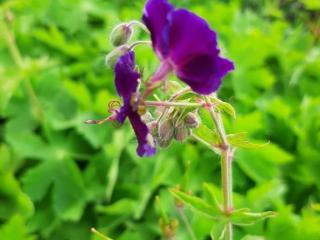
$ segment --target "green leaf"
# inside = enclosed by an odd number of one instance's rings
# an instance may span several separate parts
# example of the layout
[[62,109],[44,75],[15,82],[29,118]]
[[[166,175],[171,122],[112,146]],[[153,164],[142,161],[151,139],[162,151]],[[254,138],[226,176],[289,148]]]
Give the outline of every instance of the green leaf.
[[170,192],[179,200],[185,204],[190,207],[195,211],[200,213],[203,214],[209,218],[213,219],[217,219],[223,215],[220,209],[216,206],[215,205],[211,206],[211,205],[200,198],[193,196],[187,194],[177,190],[171,188]]
[[252,212],[248,209],[242,208],[244,209],[240,209],[233,211],[231,215],[230,214],[230,219],[233,224],[241,226],[250,225],[251,225],[259,221],[261,221],[267,218],[274,217],[276,216],[276,213],[271,211],[256,213]]
[[319,10],[320,8],[320,2],[317,0],[301,0],[301,2],[305,5],[307,9],[312,10]]
[[97,210],[98,213],[101,213],[109,215],[121,215],[119,216],[129,215],[133,213],[131,212],[135,209],[136,205],[136,201],[132,199],[125,198],[118,201],[107,206],[97,206],[96,210]]
[[91,108],[93,104],[92,101],[91,95],[88,89],[83,83],[76,82],[71,80],[65,80],[64,83],[64,85],[69,94],[73,97],[74,97],[77,102],[82,108],[82,109],[86,110]]
[[224,238],[226,226],[226,223],[223,221],[218,221],[220,222],[215,222],[211,229],[210,234],[212,240],[223,240]]
[[122,130],[117,130],[113,132],[113,140],[111,143],[107,144],[104,146],[104,150],[109,159],[111,159],[111,165],[108,171],[107,177],[108,181],[106,195],[107,199],[110,200],[112,196],[118,177],[119,171],[119,166],[121,154],[128,142],[131,135],[129,134],[126,135],[124,131]]
[[[40,136],[33,133],[34,132],[29,132],[25,131],[27,132],[8,132],[7,135],[7,140],[11,145],[16,154],[20,156],[25,158],[29,158],[42,159],[47,156],[50,155],[50,148]],[[37,149],[37,151],[34,150]]]
[[261,236],[246,235],[246,236],[241,239],[242,240],[265,240],[265,238]]
[[10,169],[11,157],[11,152],[9,146],[5,144],[0,144],[0,154],[1,158],[0,165],[0,172],[9,170]]
[[34,240],[36,239],[35,236],[34,236],[28,234],[28,229],[23,219],[20,215],[15,215],[4,225],[2,225],[0,229],[0,233],[1,239],[6,240]]
[[72,159],[63,159],[65,160],[56,161],[55,169],[52,169],[54,178],[53,206],[56,212],[60,218],[67,220],[75,221],[79,220],[82,215],[85,205],[86,201],[85,188],[84,184],[83,179],[79,170],[77,166]]
[[206,125],[202,124],[191,132],[199,138],[211,145],[213,147],[218,144],[219,144],[219,137],[216,131],[209,129]]
[[254,180],[260,183],[271,180],[278,176],[280,171],[279,166],[290,162],[294,159],[292,155],[288,153],[276,145],[271,143],[263,148],[259,148],[250,150],[244,149],[237,149],[235,156],[236,161],[244,172],[250,177]]
[[219,99],[215,98],[210,98],[212,104],[214,104],[214,108],[220,110],[220,111],[225,113],[232,117],[234,120],[236,117],[236,112],[233,106],[230,104]]
[[42,199],[45,195],[48,190],[49,187],[53,180],[52,169],[54,169],[54,162],[50,161],[45,161],[45,162],[38,165],[28,170],[22,179],[24,191],[28,192],[27,193],[33,201],[38,201]]
[[28,196],[21,190],[20,185],[18,181],[14,176],[12,172],[8,171],[4,172],[0,171],[0,197],[2,204],[0,204],[0,219],[7,219],[14,214],[18,214],[26,218],[32,216],[34,211],[34,207],[32,202]]
[[215,194],[215,190],[211,184],[207,183],[203,183],[204,195],[205,193],[206,198],[210,204],[211,205],[215,205],[216,208],[221,209],[221,205],[219,203]]
[[0,70],[0,75],[2,75],[2,77],[0,79],[0,87],[1,85],[0,92],[0,114],[2,114],[5,109],[6,109],[7,105],[11,98],[15,90],[19,83],[19,78],[18,76],[14,77],[6,78],[8,76],[3,76],[4,73],[1,72],[1,67]]
[[227,136],[228,140],[228,141],[233,147],[237,147],[250,149],[259,148],[263,147],[269,144],[269,142],[258,144],[259,143],[254,143],[250,142],[247,138],[247,133],[243,132],[242,133],[230,134]]
[[113,124],[109,123],[103,125],[85,124],[84,121],[90,119],[94,118],[93,116],[88,114],[85,114],[77,119],[79,119],[77,126],[76,124],[76,129],[80,135],[81,134],[94,148],[98,148],[102,146],[103,146],[109,137],[108,133],[109,131],[113,131],[112,125]]

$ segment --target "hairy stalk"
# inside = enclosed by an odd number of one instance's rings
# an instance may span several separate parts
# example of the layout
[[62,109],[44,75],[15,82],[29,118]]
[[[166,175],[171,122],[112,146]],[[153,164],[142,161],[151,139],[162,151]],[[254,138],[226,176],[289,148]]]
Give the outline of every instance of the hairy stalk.
[[181,102],[177,102],[157,101],[146,101],[144,102],[146,106],[163,107],[200,107],[204,105],[201,103],[197,103]]
[[140,45],[151,45],[151,41],[137,41],[133,42],[131,45],[130,44],[128,48],[131,50],[134,50],[134,48]]
[[[233,154],[234,150],[230,146],[228,142],[227,138],[220,113],[216,111],[212,108],[210,98],[206,97],[206,101],[209,107],[207,108],[216,126],[217,131],[219,135],[221,143],[220,150],[221,148],[221,169],[222,183],[224,199],[224,213],[227,217],[231,212],[233,210],[232,193],[232,164]],[[226,228],[226,240],[233,240],[233,227],[231,222],[228,222]]]
[[147,27],[141,22],[137,20],[133,20],[131,21],[130,21],[128,25],[130,26],[134,26],[135,25],[139,27],[147,33],[149,34],[150,33]]
[[181,218],[185,225],[190,236],[192,240],[197,240],[197,239],[190,224],[188,219],[182,207],[177,207],[177,210]]
[[[177,92],[172,96],[169,98],[168,102],[171,102],[175,100],[181,96],[189,92],[190,91],[190,87],[186,87],[182,89]],[[162,112],[157,121],[159,123],[164,116],[168,113],[169,107],[166,107],[164,111]]]
[[[0,29],[7,44],[11,55],[15,63],[20,70],[22,72],[24,68],[23,64],[23,60],[19,50],[17,46],[14,34],[12,33],[6,23],[4,18],[0,11]],[[25,86],[27,92],[31,99],[32,108],[38,120],[42,121],[43,115],[42,108],[34,90],[29,80],[25,77],[23,77],[23,82]]]

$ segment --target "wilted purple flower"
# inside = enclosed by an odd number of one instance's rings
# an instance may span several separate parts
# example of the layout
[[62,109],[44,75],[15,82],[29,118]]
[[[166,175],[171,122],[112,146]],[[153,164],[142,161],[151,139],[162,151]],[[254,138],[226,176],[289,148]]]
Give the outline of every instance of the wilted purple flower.
[[126,117],[128,117],[136,135],[138,141],[138,145],[137,152],[139,156],[151,156],[157,152],[154,146],[154,142],[146,124],[142,121],[137,109],[135,98],[138,97],[137,89],[138,87],[140,75],[135,69],[135,55],[132,50],[119,58],[115,66],[115,81],[116,89],[118,93],[123,99],[123,105],[120,110],[117,114],[117,119],[121,124],[125,121]]
[[176,9],[166,0],[148,0],[145,6],[143,20],[147,27],[150,31],[154,50],[161,61],[160,67],[153,78],[153,82],[162,81],[170,71],[174,71],[179,79],[186,83],[196,92],[200,94],[209,94],[217,90],[221,83],[222,78],[230,71],[235,68],[232,62],[219,56],[220,51],[217,46],[217,34],[209,26],[206,21],[193,13],[185,9]]

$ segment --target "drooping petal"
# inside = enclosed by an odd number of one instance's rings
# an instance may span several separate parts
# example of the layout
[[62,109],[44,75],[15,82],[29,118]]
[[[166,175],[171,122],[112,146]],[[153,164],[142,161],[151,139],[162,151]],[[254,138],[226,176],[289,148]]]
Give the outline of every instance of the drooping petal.
[[136,71],[135,70],[135,54],[132,50],[119,58],[115,66],[115,83],[118,94],[122,97],[123,97],[124,101],[130,99],[132,94],[135,93],[139,82],[140,74]]
[[232,62],[226,59],[220,57],[216,57],[207,55],[199,55],[191,59],[183,65],[177,66],[176,71],[177,77],[190,86],[192,90],[198,93],[205,95],[209,94],[217,90],[221,84],[223,77],[230,71],[234,69],[234,66]]
[[[217,33],[213,31],[205,20],[193,13],[185,9],[176,9],[165,0],[149,0],[146,5],[143,19],[150,31],[154,49],[161,61],[161,66],[170,66],[165,73],[166,75],[173,70],[179,78],[187,84],[196,92],[200,94],[209,94],[217,90],[221,84],[223,77],[230,71],[235,68],[232,62],[219,56],[220,52],[217,43]],[[159,76],[155,73],[154,81],[163,80],[167,76]]]
[[180,65],[191,60],[193,58],[197,56],[202,55],[218,56],[219,52],[217,45],[217,34],[211,29],[206,21],[193,13],[185,9],[178,9],[170,13],[169,17],[169,54],[170,58],[176,65]]
[[143,156],[149,157],[155,154],[156,153],[156,149],[153,145],[154,143],[150,134],[147,126],[141,119],[140,115],[136,112],[131,112],[128,116],[135,133],[138,141],[137,154],[142,157]]
[[153,145],[153,141],[148,139],[152,138],[149,132],[149,130],[147,126],[142,120],[136,109],[131,105],[131,98],[136,95],[137,88],[139,83],[140,74],[135,70],[135,57],[134,52],[131,51],[120,57],[117,62],[115,66],[115,83],[118,94],[123,98],[123,104],[116,116],[119,123],[123,124],[125,120],[128,116],[137,138],[138,144],[137,152],[139,156],[151,156],[156,153],[156,149]]
[[167,51],[169,38],[168,40],[168,34],[166,34],[167,30],[164,29],[168,27],[168,14],[174,10],[174,7],[170,4],[169,4],[167,0],[149,0],[146,4],[144,9],[143,20],[145,24],[150,31],[152,40],[153,48],[160,58],[163,58]]

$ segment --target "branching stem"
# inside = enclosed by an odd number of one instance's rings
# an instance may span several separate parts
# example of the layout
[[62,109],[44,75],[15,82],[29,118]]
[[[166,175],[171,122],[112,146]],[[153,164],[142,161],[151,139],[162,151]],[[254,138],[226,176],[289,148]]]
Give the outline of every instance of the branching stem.
[[160,101],[146,101],[144,102],[146,106],[161,107],[200,107],[204,105],[201,103],[196,103],[182,102],[178,102]]
[[[234,151],[229,144],[227,138],[220,113],[214,110],[213,107],[208,107],[209,112],[215,125],[220,138],[221,144],[220,148],[221,150],[221,175],[223,191],[224,201],[224,213],[227,217],[231,213],[233,209],[232,194],[232,165],[233,153]],[[231,222],[227,222],[225,240],[233,240],[233,227]],[[211,106],[211,102],[209,97],[205,98],[207,105]]]

